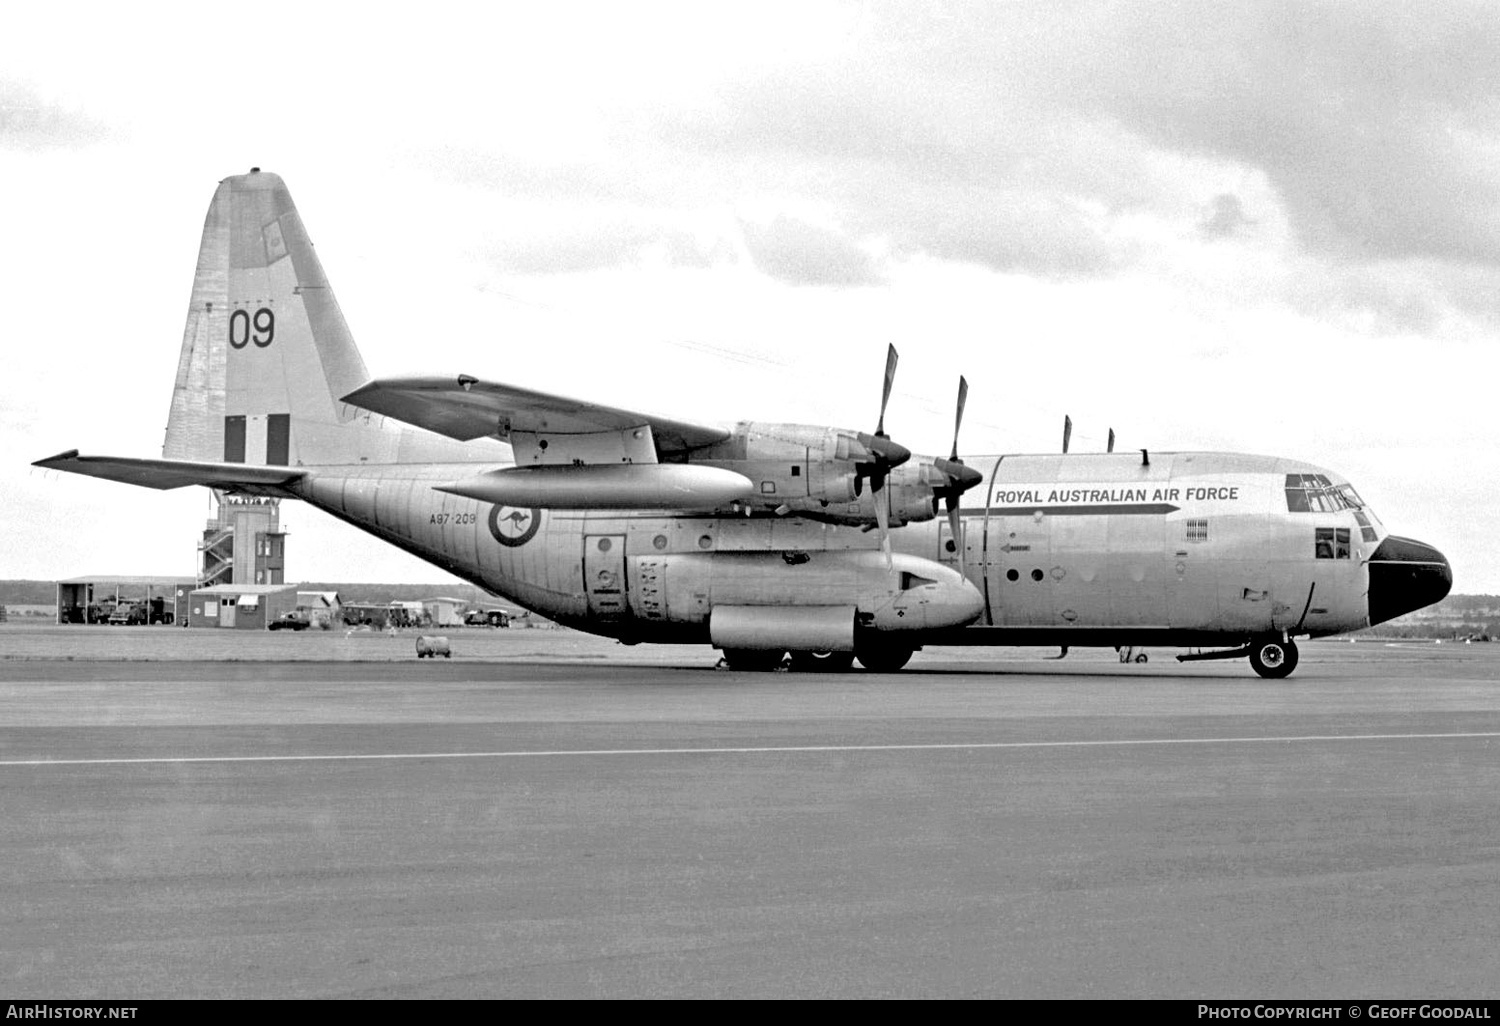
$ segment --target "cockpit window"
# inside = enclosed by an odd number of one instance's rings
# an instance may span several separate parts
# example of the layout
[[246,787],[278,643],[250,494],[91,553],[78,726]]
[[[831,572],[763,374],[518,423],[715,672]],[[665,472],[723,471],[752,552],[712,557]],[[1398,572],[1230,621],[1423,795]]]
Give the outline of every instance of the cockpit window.
[[1334,485],[1324,474],[1287,474],[1284,482],[1288,512],[1320,512],[1329,513],[1347,510],[1361,510],[1365,508],[1364,502],[1349,484]]
[[900,590],[904,591],[908,591],[921,586],[935,584],[935,581],[910,572],[902,572],[900,582]]
[[1351,533],[1349,528],[1315,528],[1315,559],[1351,559]]

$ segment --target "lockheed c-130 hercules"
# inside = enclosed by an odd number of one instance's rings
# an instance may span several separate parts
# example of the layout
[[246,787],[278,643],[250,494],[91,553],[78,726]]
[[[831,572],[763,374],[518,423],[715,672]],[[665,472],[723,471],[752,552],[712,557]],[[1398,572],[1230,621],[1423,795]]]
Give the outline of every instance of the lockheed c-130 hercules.
[[444,569],[561,623],[624,641],[713,645],[735,669],[791,668],[898,670],[923,645],[1169,646],[1204,649],[1183,658],[1245,658],[1264,677],[1285,677],[1298,662],[1296,639],[1356,630],[1440,600],[1452,585],[1449,565],[1432,546],[1389,534],[1347,481],[1333,472],[1291,460],[1227,453],[1152,452],[959,457],[957,439],[967,387],[961,382],[950,457],[914,456],[883,430],[896,359],[890,351],[876,431],[747,422],[725,429],[550,395],[466,375],[371,380],[288,191],[278,176],[256,170],[220,182],[206,219],[161,460],[60,453],[35,465],[156,488],[201,485],[228,492],[304,500]]

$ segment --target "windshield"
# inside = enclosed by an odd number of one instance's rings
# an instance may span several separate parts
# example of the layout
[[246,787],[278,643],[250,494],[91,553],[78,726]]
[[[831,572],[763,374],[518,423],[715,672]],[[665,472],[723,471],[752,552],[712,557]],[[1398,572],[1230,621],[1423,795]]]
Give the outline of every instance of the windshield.
[[1285,480],[1285,493],[1288,512],[1332,513],[1348,510],[1353,511],[1355,519],[1360,527],[1363,541],[1376,541],[1376,533],[1372,525],[1379,523],[1378,519],[1352,486],[1346,483],[1334,483],[1324,474],[1288,473]]

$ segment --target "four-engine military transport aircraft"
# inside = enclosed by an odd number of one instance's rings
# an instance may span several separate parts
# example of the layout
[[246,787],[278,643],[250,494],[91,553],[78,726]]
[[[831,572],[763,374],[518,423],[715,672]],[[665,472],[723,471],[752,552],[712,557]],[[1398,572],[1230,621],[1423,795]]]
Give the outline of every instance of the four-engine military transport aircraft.
[[959,458],[957,438],[967,387],[960,381],[953,452],[947,459],[913,455],[883,431],[896,357],[888,356],[880,420],[874,432],[761,422],[714,428],[556,396],[468,376],[371,380],[288,192],[278,176],[253,170],[220,183],[206,220],[161,460],[59,454],[35,465],[157,488],[197,485],[244,494],[300,499],[555,621],[623,641],[713,644],[734,668],[770,669],[790,654],[792,668],[898,670],[922,644],[1218,647],[1186,658],[1247,657],[1264,677],[1284,677],[1298,662],[1295,640],[1359,629],[1440,600],[1452,586],[1448,562],[1431,546],[1389,534],[1347,481],[1324,469],[1289,460],[1234,454],[1148,452]]

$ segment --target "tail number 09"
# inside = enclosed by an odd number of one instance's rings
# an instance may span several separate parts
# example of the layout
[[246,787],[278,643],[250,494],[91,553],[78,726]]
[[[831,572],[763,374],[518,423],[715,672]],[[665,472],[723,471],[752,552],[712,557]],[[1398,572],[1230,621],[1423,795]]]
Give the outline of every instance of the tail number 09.
[[229,344],[236,349],[244,349],[251,341],[259,348],[268,347],[273,341],[275,329],[275,319],[273,311],[265,307],[255,310],[253,317],[246,309],[236,309],[231,313],[229,323]]

